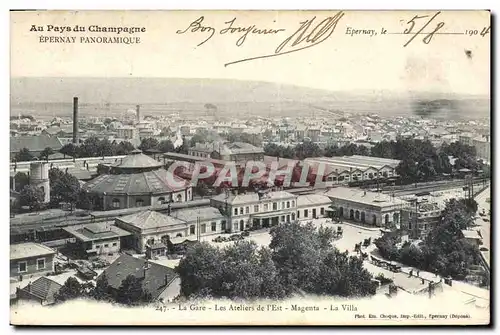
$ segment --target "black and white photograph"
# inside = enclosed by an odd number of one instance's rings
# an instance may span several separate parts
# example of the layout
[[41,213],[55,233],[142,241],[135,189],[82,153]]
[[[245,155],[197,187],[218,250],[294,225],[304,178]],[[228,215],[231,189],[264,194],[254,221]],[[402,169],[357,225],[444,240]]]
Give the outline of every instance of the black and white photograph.
[[491,135],[491,14],[488,10],[350,11],[271,11],[150,11],[146,10],[78,11],[10,11],[10,324],[15,325],[83,325],[352,326],[489,325],[491,303]]

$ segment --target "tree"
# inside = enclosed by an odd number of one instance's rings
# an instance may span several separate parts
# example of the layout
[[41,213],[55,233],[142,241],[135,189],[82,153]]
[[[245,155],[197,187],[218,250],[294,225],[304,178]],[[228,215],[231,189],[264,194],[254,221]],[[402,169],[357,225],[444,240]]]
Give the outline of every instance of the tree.
[[111,143],[108,139],[104,139],[100,141],[99,141],[97,145],[97,153],[100,154],[98,155],[103,157],[108,156],[112,156],[114,155],[116,150],[116,146]]
[[31,185],[27,185],[22,189],[20,197],[21,201],[21,205],[28,206],[30,211],[34,210],[38,211],[40,209],[44,199],[44,192],[39,188],[35,186]]
[[299,159],[303,159],[311,157],[318,157],[323,155],[323,151],[321,149],[316,143],[312,142],[306,142],[298,144],[295,148],[295,156]]
[[205,143],[205,137],[200,134],[197,134],[193,135],[190,141],[190,147],[193,147],[197,144],[195,143],[201,143],[201,144]]
[[56,168],[49,169],[49,177],[51,189],[51,201],[56,204],[58,204],[63,201],[67,202],[71,204],[71,210],[73,210],[75,205],[79,199],[80,195],[81,188],[80,183],[77,178],[70,174],[62,172],[62,171]]
[[15,176],[14,175],[15,190],[21,190],[27,185],[29,185],[29,178],[27,174],[23,172],[17,172]]
[[139,145],[139,149],[143,151],[143,152],[152,149],[157,149],[159,144],[158,140],[157,140],[153,138],[145,138],[141,140],[141,144]]
[[117,302],[122,303],[128,305],[138,305],[138,304],[151,301],[151,294],[143,289],[142,284],[142,279],[136,277],[132,275],[128,275],[122,282],[120,286],[117,291],[115,298]]
[[115,150],[114,150],[117,155],[126,155],[133,151],[135,148],[130,142],[126,141],[122,141],[117,145],[115,144],[116,147]]
[[15,160],[19,162],[24,161],[30,161],[34,160],[35,157],[33,156],[27,148],[22,148],[15,156]]
[[161,153],[170,152],[174,152],[174,147],[173,143],[169,140],[164,140],[160,142],[157,147],[159,151],[163,152]]
[[39,154],[40,159],[45,159],[47,162],[50,155],[54,154],[53,148],[47,147]]
[[77,279],[73,277],[69,277],[61,288],[54,296],[56,302],[64,302],[64,301],[76,299],[81,297],[85,295],[84,287]]
[[67,143],[58,151],[63,154],[65,159],[65,156],[68,156],[75,157],[77,151],[77,147],[72,143]]
[[107,277],[105,273],[102,274],[102,275],[97,278],[95,289],[92,292],[92,297],[97,300],[111,300],[112,297],[110,288]]

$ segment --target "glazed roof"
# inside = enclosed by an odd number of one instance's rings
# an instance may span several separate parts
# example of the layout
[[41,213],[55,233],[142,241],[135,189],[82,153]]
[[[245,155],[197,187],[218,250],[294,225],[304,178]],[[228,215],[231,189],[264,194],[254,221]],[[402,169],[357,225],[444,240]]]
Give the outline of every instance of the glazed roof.
[[122,159],[111,165],[113,168],[128,169],[154,168],[160,168],[163,164],[148,156],[142,153],[142,151],[136,149],[128,155]]
[[188,182],[179,177],[173,175],[165,169],[160,168],[156,170],[129,174],[103,174],[90,181],[84,185],[84,189],[93,193],[120,194],[140,194],[145,193],[160,194],[169,193],[187,188]]

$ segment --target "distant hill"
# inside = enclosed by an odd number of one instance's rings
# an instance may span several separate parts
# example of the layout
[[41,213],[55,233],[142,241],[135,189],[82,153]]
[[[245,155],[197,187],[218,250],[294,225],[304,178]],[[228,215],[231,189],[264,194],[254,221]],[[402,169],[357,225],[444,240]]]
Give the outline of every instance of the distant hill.
[[[433,94],[422,92],[399,93],[376,91],[335,92],[311,88],[265,82],[218,79],[145,78],[11,78],[11,113],[23,106],[22,111],[33,111],[37,113],[49,112],[55,105],[64,104],[64,110],[71,105],[73,96],[79,96],[81,105],[124,105],[119,108],[133,108],[134,104],[149,105],[157,105],[151,110],[161,110],[163,105],[169,110],[189,110],[193,113],[204,112],[206,105],[216,106],[219,111],[233,115],[251,115],[274,116],[314,115],[314,111],[334,111],[339,110],[356,113],[377,113],[381,115],[403,115],[414,114],[415,102],[443,99],[454,100],[453,107],[458,110],[457,115],[466,115],[472,113],[476,118],[479,114],[489,116],[489,99],[484,97],[466,97],[449,94]],[[44,111],[40,111],[40,103],[44,104]],[[463,104],[471,106],[461,110]],[[92,108],[98,113],[99,108]],[[470,112],[469,108],[477,109]]]

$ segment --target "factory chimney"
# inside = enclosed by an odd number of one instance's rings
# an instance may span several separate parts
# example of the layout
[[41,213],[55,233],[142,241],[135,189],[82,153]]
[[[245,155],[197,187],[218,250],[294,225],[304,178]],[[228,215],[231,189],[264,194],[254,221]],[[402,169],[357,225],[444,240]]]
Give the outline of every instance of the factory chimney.
[[78,144],[79,140],[78,135],[78,97],[74,97],[73,100],[73,142],[74,144]]
[[136,112],[137,122],[139,123],[141,121],[140,116],[140,105],[136,105]]

